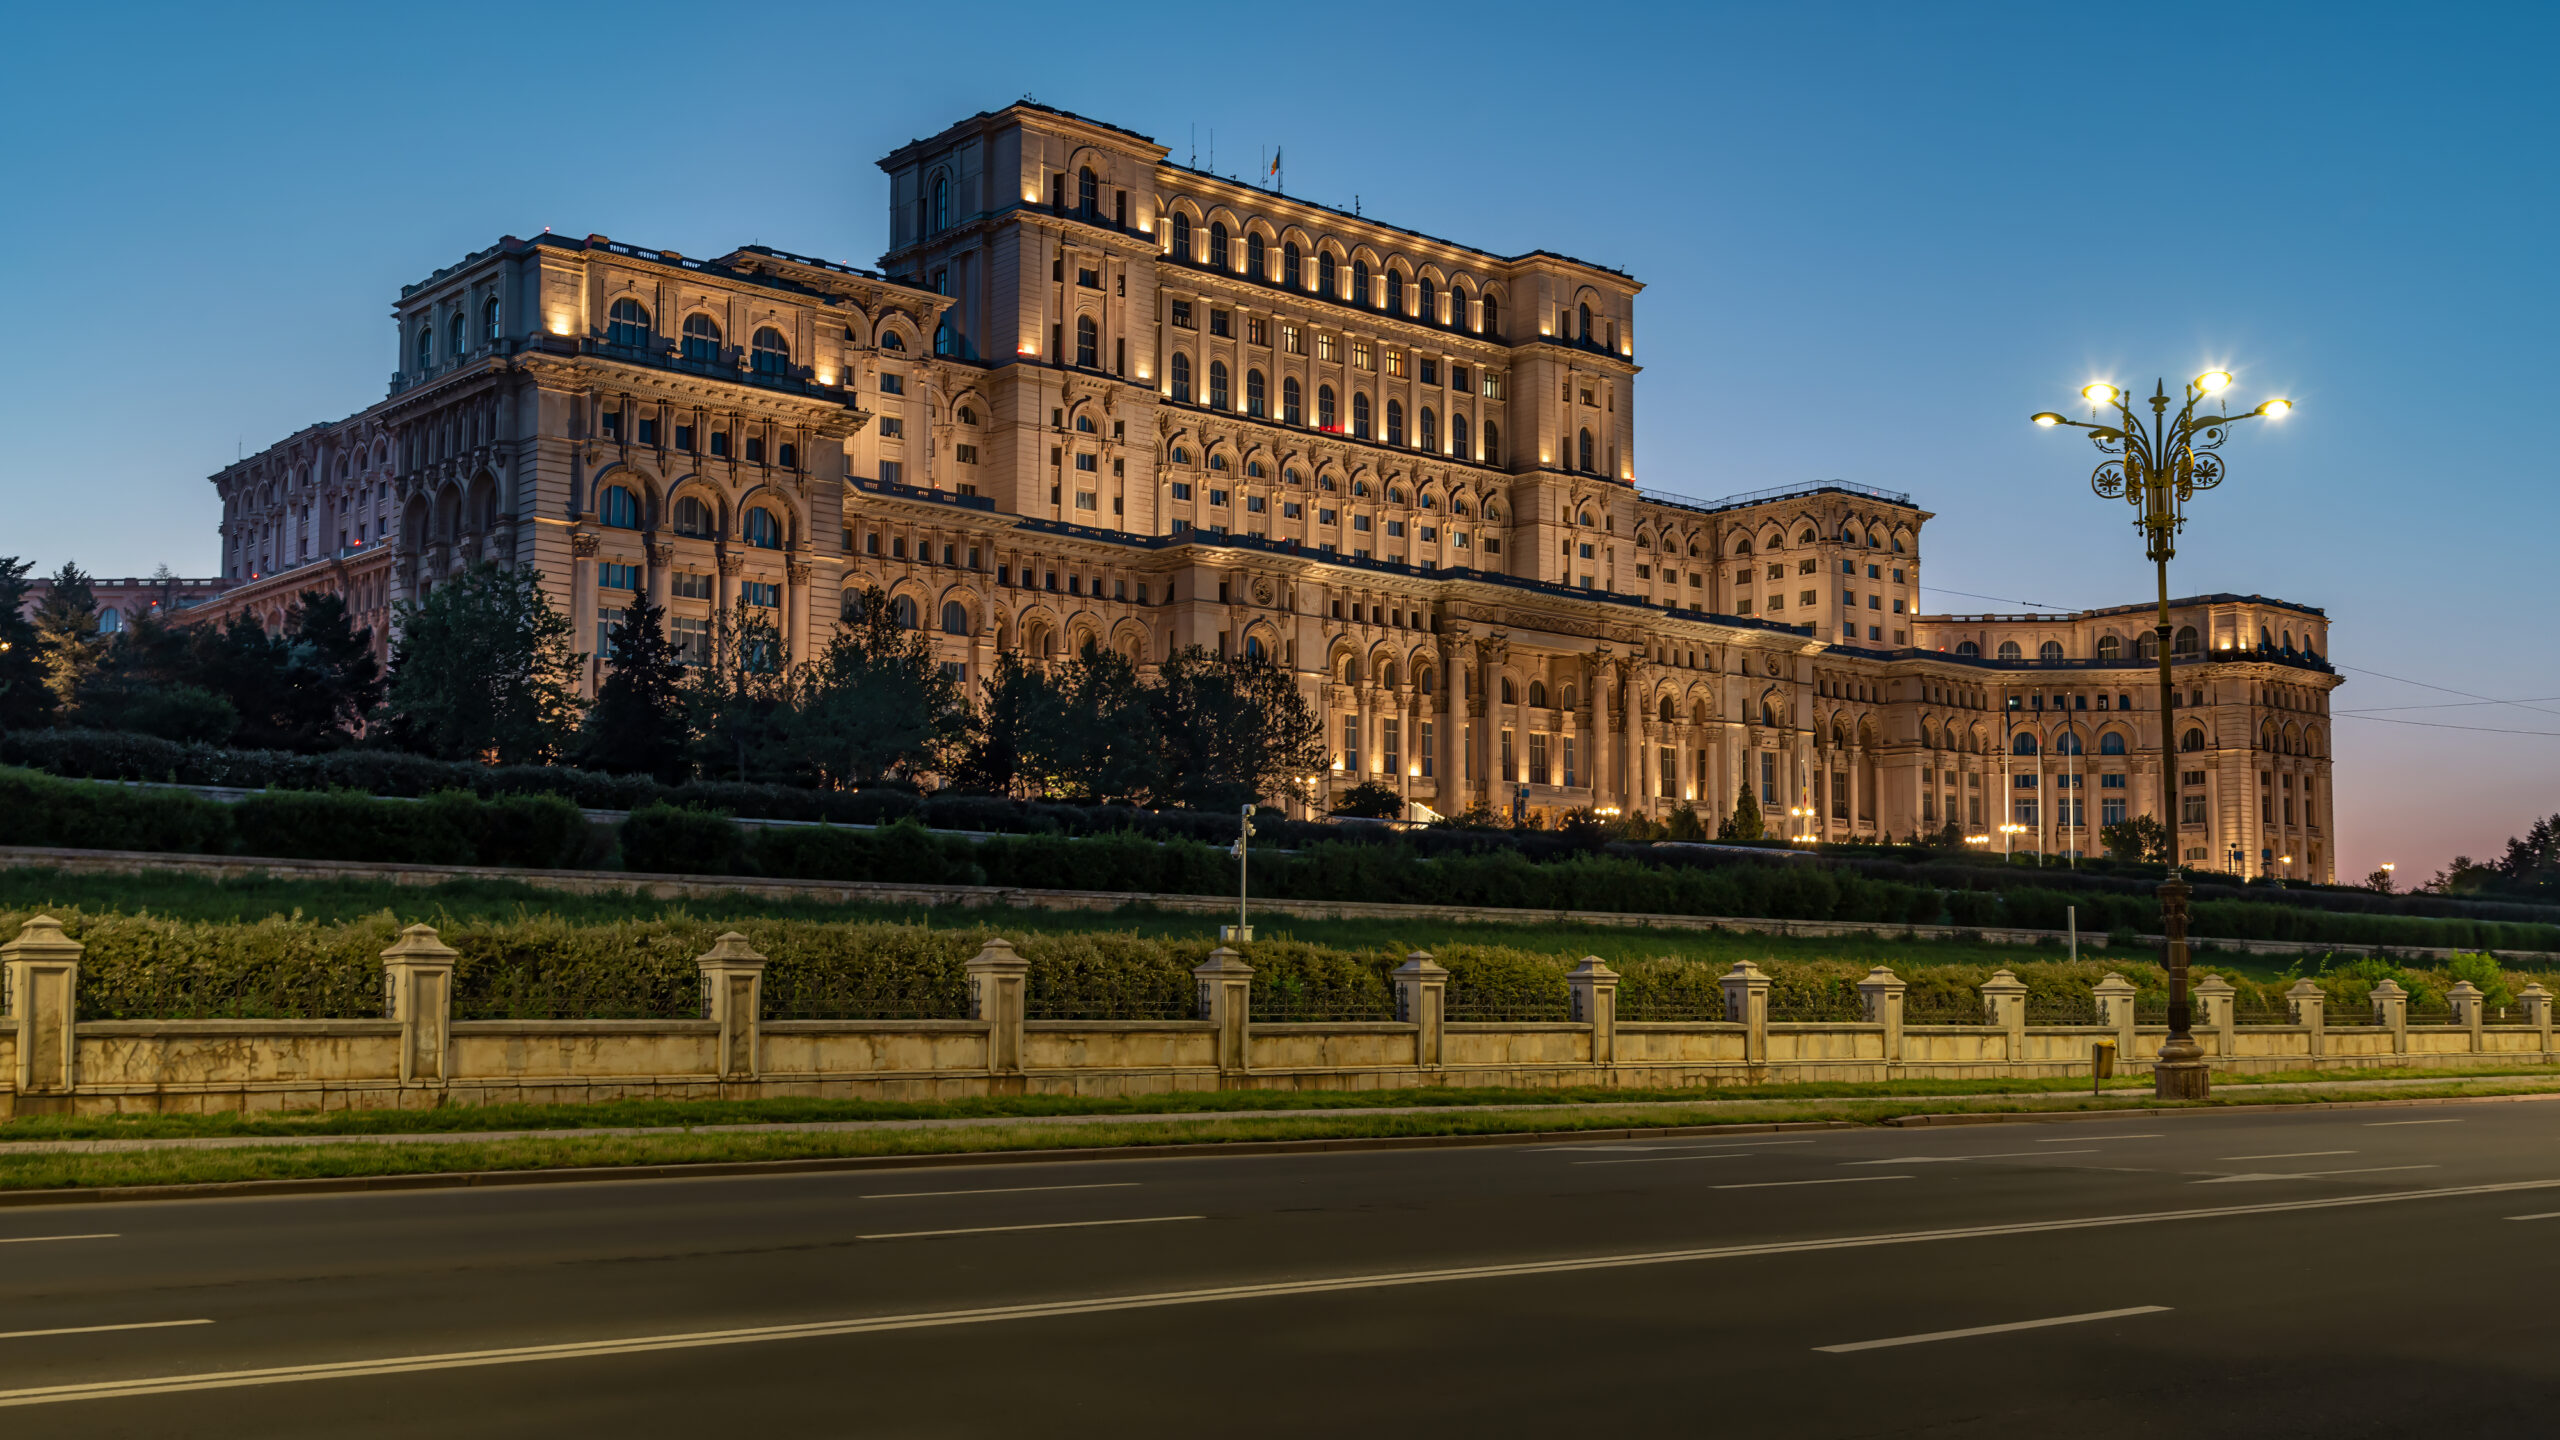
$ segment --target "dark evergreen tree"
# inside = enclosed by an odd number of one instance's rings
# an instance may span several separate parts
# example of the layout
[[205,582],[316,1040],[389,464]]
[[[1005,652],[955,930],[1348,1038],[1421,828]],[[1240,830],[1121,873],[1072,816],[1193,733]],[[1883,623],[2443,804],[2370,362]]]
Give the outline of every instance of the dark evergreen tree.
[[675,646],[665,631],[664,610],[642,596],[628,609],[605,658],[609,666],[572,755],[575,765],[616,774],[646,774],[666,784],[680,784],[692,775],[691,730],[686,712],[686,676]]
[[276,714],[279,729],[290,748],[309,751],[344,745],[373,721],[385,688],[370,628],[355,628],[343,596],[306,591],[289,617],[289,634],[282,663],[284,694]]
[[32,616],[39,642],[46,685],[58,707],[72,705],[80,687],[103,663],[110,641],[100,633],[99,616],[89,576],[68,560],[51,580],[51,585]]
[[691,669],[683,687],[685,710],[692,727],[702,776],[745,783],[786,779],[791,768],[784,735],[790,677],[783,671],[781,639],[766,610],[743,606],[716,621],[706,662]]
[[870,783],[894,774],[913,774],[940,767],[965,739],[967,709],[957,681],[943,670],[924,631],[902,622],[902,612],[874,589],[839,627],[822,653],[787,678],[784,747],[793,771],[803,782],[838,788]]
[[1051,670],[1046,690],[1031,710],[1034,720],[1024,765],[1043,796],[1082,803],[1141,803],[1164,795],[1164,748],[1151,691],[1128,658],[1087,639],[1079,655]]
[[1758,840],[1765,837],[1765,828],[1758,800],[1747,780],[1740,785],[1733,814],[1720,828],[1719,837],[1738,840]]
[[966,720],[966,732],[951,771],[954,784],[965,790],[1006,796],[1035,793],[1025,757],[1036,747],[1035,732],[1045,719],[1044,709],[1054,695],[1047,675],[1009,650],[998,655],[993,672],[981,681],[981,702]]
[[0,730],[37,726],[51,718],[57,702],[47,685],[41,637],[32,622],[22,614],[30,587],[26,579],[31,563],[14,556],[0,556]]
[[574,738],[581,712],[576,680],[585,657],[574,651],[572,623],[552,608],[533,570],[502,570],[484,562],[446,579],[422,601],[402,603],[387,702],[393,734],[402,745],[446,759],[481,759],[504,763],[544,763],[556,759]]
[[1207,809],[1232,809],[1244,803],[1303,791],[1307,778],[1327,764],[1321,726],[1292,677],[1266,656],[1218,658],[1195,646],[1173,656],[1160,667],[1153,708],[1163,745],[1164,771],[1158,802]]

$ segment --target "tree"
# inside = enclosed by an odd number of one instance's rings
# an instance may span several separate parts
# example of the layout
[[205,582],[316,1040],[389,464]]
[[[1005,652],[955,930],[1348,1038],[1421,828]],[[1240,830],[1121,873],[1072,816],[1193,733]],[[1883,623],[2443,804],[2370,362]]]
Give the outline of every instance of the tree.
[[292,727],[287,673],[290,645],[282,636],[270,635],[259,621],[245,612],[233,614],[225,624],[198,627],[188,638],[187,650],[173,662],[146,656],[147,644],[118,647],[133,654],[132,672],[164,684],[197,684],[226,698],[238,716],[233,742],[252,748],[290,748]]
[[382,700],[384,687],[369,628],[356,629],[343,596],[305,591],[288,617],[289,638],[283,659],[284,694],[275,714],[284,743],[295,749],[309,751],[340,745],[370,724]]
[[1331,813],[1347,817],[1387,819],[1401,817],[1404,809],[1404,800],[1393,788],[1375,779],[1362,782],[1343,794],[1334,805]]
[[2119,861],[2164,863],[2169,859],[2170,837],[2168,830],[2156,817],[2146,813],[2136,815],[2126,820],[2104,824],[2100,831],[2101,844],[2111,858]]
[[2361,887],[2383,894],[2389,894],[2394,892],[2393,871],[2383,868],[2378,868],[2365,877]]
[[47,594],[36,608],[33,620],[39,643],[46,685],[58,705],[71,705],[81,684],[102,664],[110,641],[100,633],[97,608],[89,576],[67,560],[53,578]]
[[1721,838],[1740,840],[1757,840],[1763,838],[1765,832],[1759,803],[1747,779],[1740,786],[1733,815],[1722,824],[1719,833]]
[[402,602],[388,696],[393,732],[404,745],[445,759],[484,759],[504,763],[546,763],[556,758],[575,736],[581,708],[575,687],[585,657],[572,649],[573,627],[543,595],[540,573],[479,563],[439,584],[422,602]]
[[608,670],[582,728],[572,760],[576,765],[615,774],[644,774],[670,785],[683,783],[692,774],[691,731],[686,712],[685,673],[674,643],[666,633],[664,610],[643,596],[636,599],[613,637]]
[[1167,791],[1163,740],[1156,705],[1161,689],[1148,687],[1129,658],[1088,639],[1074,658],[1055,667],[1027,712],[1031,722],[1023,756],[1024,776],[1041,795],[1085,803],[1127,803],[1162,799]]
[[1690,843],[1706,841],[1711,837],[1693,805],[1681,805],[1673,809],[1665,827],[1665,838],[1672,841]]
[[1328,763],[1321,727],[1292,676],[1266,655],[1217,658],[1194,646],[1171,657],[1160,668],[1153,709],[1164,748],[1164,771],[1157,795],[1159,802],[1205,809],[1232,809],[1246,802],[1303,792],[1306,778]]
[[794,673],[786,685],[785,748],[794,771],[805,781],[835,788],[869,783],[901,771],[912,773],[934,768],[965,735],[966,707],[957,682],[942,669],[923,630],[900,625],[897,612],[877,589],[867,592],[857,614],[838,629],[820,655]]
[[727,613],[714,623],[706,663],[692,669],[684,688],[685,710],[693,726],[702,775],[746,783],[779,778],[789,769],[783,727],[790,677],[783,672],[781,638],[767,610],[747,607]]
[[0,556],[0,730],[33,726],[48,720],[56,707],[55,697],[46,683],[41,637],[23,612],[29,587],[26,577],[31,563],[14,556]]
[[952,782],[961,789],[1002,796],[1016,795],[1031,783],[1024,758],[1036,744],[1035,733],[1052,693],[1046,675],[1009,650],[998,655],[993,673],[981,680],[981,703],[967,718],[966,734],[952,765]]

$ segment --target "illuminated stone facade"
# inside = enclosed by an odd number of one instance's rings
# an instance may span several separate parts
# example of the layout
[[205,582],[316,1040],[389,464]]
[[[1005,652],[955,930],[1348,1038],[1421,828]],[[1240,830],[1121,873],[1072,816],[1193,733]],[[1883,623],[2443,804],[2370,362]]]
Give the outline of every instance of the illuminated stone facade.
[[[1093,640],[1152,664],[1180,646],[1257,650],[1294,667],[1327,721],[1333,792],[1378,777],[1431,810],[1697,807],[1713,825],[1750,784],[1776,831],[1846,838],[1959,828],[2046,853],[2090,849],[2113,801],[2139,814],[2158,804],[2155,679],[2136,657],[2129,611],[2037,619],[1919,615],[1922,509],[1894,491],[1828,482],[1702,504],[1637,488],[1635,279],[1546,251],[1502,257],[1168,162],[1163,146],[1116,128],[1026,103],[974,117],[890,155],[890,247],[877,273],[754,246],[706,261],[596,237],[509,238],[401,292],[397,372],[384,402],[223,471],[225,573],[243,581],[220,607],[280,606],[315,580],[389,604],[479,558],[540,569],[589,650],[634,594],[650,594],[689,643],[727,606],[768,609],[796,657],[810,654],[861,588],[881,587],[973,682],[1002,650],[1058,658]],[[2327,627],[2316,610],[2215,596],[2179,607],[2204,642],[2178,669],[2203,735],[2200,819],[2178,833],[2189,862],[2328,877]]]

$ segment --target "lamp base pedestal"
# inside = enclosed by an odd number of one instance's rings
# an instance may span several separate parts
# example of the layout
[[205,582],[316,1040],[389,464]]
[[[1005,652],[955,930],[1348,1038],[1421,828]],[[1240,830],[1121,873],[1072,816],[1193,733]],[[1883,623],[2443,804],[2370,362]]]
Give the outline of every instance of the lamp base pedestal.
[[2190,1037],[2174,1037],[2160,1052],[2154,1071],[2155,1098],[2170,1100],[2203,1100],[2210,1096],[2210,1068],[2203,1058],[2202,1048]]

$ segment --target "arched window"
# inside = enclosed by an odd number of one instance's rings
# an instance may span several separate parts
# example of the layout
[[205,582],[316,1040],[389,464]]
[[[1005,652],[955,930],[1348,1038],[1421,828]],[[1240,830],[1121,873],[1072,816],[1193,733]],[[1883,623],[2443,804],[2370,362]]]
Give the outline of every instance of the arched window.
[[2076,732],[2066,729],[2057,735],[2054,750],[2054,754],[2066,756],[2079,756],[2084,754],[2083,743]]
[[1500,337],[1498,298],[1489,292],[1481,296],[1481,313],[1478,328],[1479,332],[1496,338]]
[[2275,648],[2272,636],[2268,628],[2262,625],[2259,640],[2259,648],[2263,650],[2271,650]]
[[1578,431],[1578,467],[1582,472],[1591,473],[1596,471],[1593,436],[1587,428]]
[[1365,393],[1355,392],[1352,403],[1352,434],[1359,438],[1368,438],[1371,433],[1371,400]]
[[2203,751],[2206,747],[2206,738],[2202,729],[2189,729],[2181,738],[2180,751],[2190,753]]
[[2100,737],[2099,753],[2103,756],[2121,756],[2127,753],[2126,741],[2122,732],[2110,731]]
[[1268,253],[1265,240],[1258,232],[1248,233],[1246,244],[1247,271],[1256,281],[1267,280]]
[[1449,423],[1451,453],[1461,460],[1472,459],[1467,416],[1462,413],[1452,413]]
[[466,328],[464,316],[457,310],[451,317],[448,328],[448,354],[452,357],[460,357],[467,349]]
[[2096,648],[2096,657],[2102,661],[2116,661],[2122,658],[2122,643],[2120,638],[2112,633],[2100,638]]
[[[1498,425],[1488,418],[1482,425],[1481,463],[1488,465],[1497,465],[1501,464]],[[1488,519],[1495,518],[1488,512]]]
[[1376,682],[1380,687],[1392,690],[1397,686],[1397,671],[1394,662],[1388,661],[1379,665]]
[[2038,752],[2038,743],[2034,734],[2027,732],[2020,732],[2013,738],[2012,753],[2018,756],[2035,756]]
[[930,223],[933,233],[940,233],[949,227],[949,180],[947,175],[937,175],[934,183]]
[[1186,214],[1178,212],[1174,215],[1171,236],[1171,253],[1177,259],[1188,263],[1194,258],[1191,221]]
[[790,367],[790,345],[780,331],[771,327],[761,327],[754,332],[751,343],[752,367],[755,373],[772,376],[788,375]]
[[[956,599],[945,603],[942,608],[941,621],[943,631],[950,635],[965,636],[970,633],[968,608]],[[1087,170],[1086,174],[1089,180],[1091,172]]]
[[1222,410],[1230,408],[1229,372],[1223,360],[1213,360],[1209,368],[1209,387],[1208,402],[1211,407]]
[[1390,398],[1386,405],[1386,427],[1385,438],[1388,443],[1400,445],[1405,441],[1405,413],[1401,400]]
[[1172,356],[1170,368],[1171,398],[1176,402],[1189,403],[1192,398],[1192,372],[1190,358],[1185,354],[1178,352]]
[[1438,306],[1436,286],[1428,276],[1416,278],[1416,315],[1422,324],[1438,324]]
[[1424,406],[1419,409],[1416,442],[1420,448],[1436,452],[1439,448],[1437,420],[1435,413],[1430,407]]
[[494,295],[483,302],[483,333],[485,341],[493,345],[501,338],[501,312],[500,303]]
[[2058,662],[2064,658],[2064,647],[2057,641],[2047,640],[2039,646],[2039,660],[2046,662]]
[[1466,296],[1453,281],[1449,293],[1449,311],[1448,324],[1452,329],[1463,330],[1467,328],[1468,320],[1468,302]]
[[1076,343],[1076,365],[1086,368],[1098,368],[1098,326],[1090,315],[1080,315],[1075,323]]
[[414,352],[416,368],[422,373],[431,368],[433,351],[433,333],[431,325],[422,325],[417,333]]
[[1368,305],[1372,303],[1370,276],[1365,260],[1354,260],[1351,275],[1351,299],[1354,304]]
[[1094,215],[1098,208],[1098,179],[1090,167],[1084,167],[1079,170],[1078,185],[1078,208],[1087,217]]
[[1246,412],[1252,416],[1261,417],[1266,415],[1268,402],[1265,376],[1259,369],[1248,370],[1246,381]]
[[[2177,631],[2173,640],[2173,656],[2193,656],[2199,654],[2201,649],[2198,631],[2192,626],[2184,626]],[[2288,649],[2290,640],[2288,635]]]
[[1282,283],[1292,288],[1305,289],[1305,277],[1303,272],[1301,251],[1294,241],[1284,245],[1282,255]]
[[892,328],[883,328],[878,335],[878,346],[881,350],[889,352],[901,352],[906,349],[906,345],[898,331]]
[[1338,298],[1339,279],[1337,259],[1330,251],[1321,251],[1318,256],[1317,266],[1318,278],[1317,291],[1328,297]]
[[1998,647],[1997,656],[2000,660],[2013,661],[2022,659],[2022,650],[2018,643],[2012,640],[2004,640]]
[[1963,641],[1958,644],[1955,652],[1959,657],[1968,658],[1978,658],[1980,653],[1979,646],[1973,641]]
[[1404,311],[1404,278],[1402,270],[1391,267],[1385,274],[1383,307],[1393,314],[1402,315]]
[[614,300],[614,307],[604,315],[604,344],[635,350],[648,347],[648,312],[635,300]]
[[639,529],[641,512],[637,496],[629,488],[619,485],[609,485],[600,492],[598,510],[600,523],[608,527],[627,529]]
[[1547,692],[1543,681],[1532,680],[1528,687],[1528,703],[1531,708],[1547,708]]
[[910,597],[902,595],[891,600],[890,611],[892,622],[900,629],[917,629],[919,625],[918,609],[914,600]]
[[1212,223],[1209,234],[1209,247],[1208,264],[1221,270],[1228,269],[1230,264],[1227,229],[1222,222]]
[[1302,386],[1296,376],[1284,377],[1282,392],[1282,413],[1280,418],[1287,424],[1303,424]]
[[709,538],[715,534],[715,521],[710,507],[698,497],[686,496],[676,501],[672,514],[672,527],[677,535],[696,538]]
[[1339,431],[1339,421],[1336,394],[1331,385],[1320,385],[1318,390],[1317,409],[1317,423],[1319,428],[1330,431]]
[[2136,637],[2136,659],[2143,661],[2156,661],[2159,656],[2159,646],[2156,631],[2145,631]]
[[782,528],[778,517],[769,509],[754,507],[747,510],[743,516],[742,537],[746,544],[757,548],[778,549],[782,547]]
[[1586,302],[1578,305],[1578,320],[1577,337],[1587,343],[1593,340],[1593,325],[1591,309]]
[[722,358],[723,338],[720,326],[709,316],[702,313],[686,316],[682,328],[682,356],[688,360],[716,363]]

